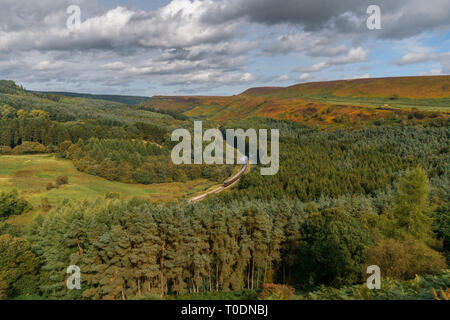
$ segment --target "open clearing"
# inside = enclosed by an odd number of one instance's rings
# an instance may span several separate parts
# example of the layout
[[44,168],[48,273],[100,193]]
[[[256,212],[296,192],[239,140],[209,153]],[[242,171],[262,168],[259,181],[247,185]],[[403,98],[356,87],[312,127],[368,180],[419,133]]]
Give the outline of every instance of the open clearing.
[[[146,185],[120,183],[111,181],[77,171],[71,160],[59,159],[52,155],[29,155],[11,156],[0,156],[0,192],[16,189],[22,197],[28,200],[36,209],[20,216],[13,216],[7,221],[14,223],[25,223],[38,214],[42,198],[48,198],[52,206],[65,199],[88,200],[94,200],[98,198],[104,198],[107,193],[112,192],[119,193],[122,199],[128,199],[134,197],[140,197],[157,201],[174,201],[181,199],[188,198],[192,195],[212,187],[214,183],[204,179],[195,180],[184,183],[169,183]],[[54,183],[57,176],[68,176],[69,184],[47,191],[46,186],[49,181]]]

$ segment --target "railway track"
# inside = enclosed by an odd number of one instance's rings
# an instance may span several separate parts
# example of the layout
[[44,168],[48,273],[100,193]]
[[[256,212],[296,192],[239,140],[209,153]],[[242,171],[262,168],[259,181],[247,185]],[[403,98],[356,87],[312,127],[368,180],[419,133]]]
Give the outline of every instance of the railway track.
[[243,175],[244,175],[248,168],[249,162],[248,158],[247,157],[245,163],[243,166],[237,174],[231,177],[225,181],[223,183],[221,186],[211,191],[207,192],[203,194],[190,199],[188,203],[196,202],[200,201],[206,198],[208,195],[220,193],[221,192],[232,186],[239,181],[242,176]]

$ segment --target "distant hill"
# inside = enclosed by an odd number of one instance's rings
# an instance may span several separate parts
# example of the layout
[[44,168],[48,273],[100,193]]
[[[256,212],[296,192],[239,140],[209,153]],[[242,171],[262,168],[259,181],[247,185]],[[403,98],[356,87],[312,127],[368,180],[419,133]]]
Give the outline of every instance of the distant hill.
[[[54,121],[64,122],[81,121],[91,120],[110,125],[116,125],[119,123],[130,123],[141,122],[148,123],[162,127],[177,127],[180,119],[186,118],[185,116],[176,114],[176,120],[169,112],[151,112],[129,104],[143,101],[145,97],[111,96],[91,95],[87,95],[72,93],[62,94],[28,91],[21,86],[10,80],[0,80],[0,120],[20,118],[18,114],[19,110],[24,111],[26,115],[22,114],[25,118],[30,115],[32,111],[43,111],[48,114],[50,119]],[[124,105],[123,102],[129,103]],[[122,101],[117,102],[113,100]]]
[[244,95],[263,95],[277,93],[285,89],[284,87],[257,87],[255,88],[251,88],[247,90],[242,93]]
[[136,105],[147,101],[150,97],[139,96],[135,96],[113,95],[106,95],[86,94],[82,93],[64,92],[52,92],[32,91],[35,93],[63,95],[61,96],[71,97],[91,99],[102,100],[110,101],[130,105]]
[[[299,94],[310,95],[329,95],[339,97],[368,97],[387,98],[392,97],[414,99],[429,99],[450,98],[450,76],[419,76],[417,77],[374,78],[370,79],[340,80],[336,81],[305,83],[292,86],[272,92],[281,96],[295,96]],[[263,94],[271,94],[270,90]]]
[[251,88],[238,95],[223,97],[185,96],[166,97],[161,96],[153,97],[141,106],[152,110],[169,110],[175,112],[181,112],[186,115],[220,121],[232,119],[239,119],[257,116],[311,123],[335,123],[341,121],[341,118],[358,119],[369,119],[381,116],[388,116],[394,111],[398,113],[415,108],[422,110],[443,112],[447,114],[450,110],[450,76],[423,76],[417,77],[380,78],[306,83],[285,87],[273,87]]

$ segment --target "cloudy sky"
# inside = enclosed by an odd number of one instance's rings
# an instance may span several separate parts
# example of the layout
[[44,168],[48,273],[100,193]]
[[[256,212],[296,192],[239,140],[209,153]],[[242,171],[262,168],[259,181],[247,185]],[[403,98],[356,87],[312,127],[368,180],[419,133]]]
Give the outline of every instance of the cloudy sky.
[[[0,0],[0,79],[11,79],[32,90],[71,91],[93,93],[151,95],[179,95],[190,94],[223,95],[235,94],[253,86],[285,86],[301,82],[372,77],[450,74],[450,19],[449,0],[217,0],[135,0],[123,1],[99,0]],[[366,25],[369,4],[381,7],[381,30],[369,30]],[[67,28],[67,21],[70,16],[66,11],[70,5],[77,5],[81,10],[81,28]]]

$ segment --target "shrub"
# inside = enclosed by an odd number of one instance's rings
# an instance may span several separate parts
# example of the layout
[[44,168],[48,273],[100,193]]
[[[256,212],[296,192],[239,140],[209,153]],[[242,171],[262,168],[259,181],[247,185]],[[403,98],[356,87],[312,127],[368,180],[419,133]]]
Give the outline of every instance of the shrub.
[[436,210],[435,214],[435,218],[434,227],[436,232],[439,239],[442,239],[444,248],[448,253],[450,250],[450,204],[446,204],[441,206]]
[[399,95],[398,94],[394,94],[389,96],[389,100],[395,100],[399,99]]
[[414,112],[414,117],[419,120],[423,120],[426,116],[426,113],[422,111],[418,111],[418,110]]
[[13,297],[24,289],[32,284],[31,276],[36,273],[40,262],[31,250],[29,242],[21,238],[15,238],[10,235],[0,235],[0,297]]
[[8,146],[0,146],[0,154],[4,155],[8,155],[12,154],[12,149]]
[[55,188],[55,187],[52,182],[48,182],[50,183],[47,183],[46,188],[46,190],[50,190],[54,188]]
[[51,208],[51,206],[49,202],[48,198],[44,198],[42,199],[41,200],[41,207],[44,212],[48,212]]
[[66,153],[71,146],[72,146],[72,142],[70,141],[65,141],[60,144],[58,150],[59,148],[59,155],[61,158],[65,158],[66,157]]
[[63,185],[68,184],[68,177],[66,176],[58,176],[56,179],[56,186],[60,186]]
[[2,223],[4,224],[0,224],[0,235],[8,234],[15,237],[21,237],[23,234],[25,230],[25,226],[24,225],[20,225],[7,223]]
[[72,146],[72,142],[68,140],[67,140],[63,142],[59,145],[59,148],[60,152],[65,152]]
[[137,183],[144,184],[151,184],[154,182],[153,175],[149,172],[145,170],[140,170],[139,168],[133,175],[133,177]]
[[441,297],[438,294],[434,288],[432,290],[433,295],[436,301],[437,300],[450,300],[450,288],[446,288],[446,290],[444,290],[441,288],[439,288],[439,290]]
[[[168,296],[164,299],[190,300],[257,300],[258,296],[258,290],[241,289],[243,290],[229,291],[223,291],[203,292],[186,294],[182,296]],[[161,299],[161,296],[157,295],[144,296],[140,299],[144,300],[148,300]]]
[[6,193],[2,192],[0,195],[0,219],[9,217],[11,215],[18,215],[32,208],[30,204],[26,200],[19,198],[16,190]]
[[47,152],[47,148],[43,145],[39,143],[35,142],[24,141],[21,145],[16,146],[13,150],[13,154],[19,154],[17,155],[26,154],[34,154],[45,153]]
[[436,275],[432,275],[418,276],[411,280],[399,280],[383,277],[380,290],[368,290],[366,283],[353,286],[342,287],[338,289],[329,287],[322,286],[317,290],[307,293],[299,298],[301,299],[316,300],[351,300],[355,299],[384,300],[427,300],[436,299],[435,292],[438,297],[442,299],[441,290],[433,288],[448,288],[450,285],[450,271],[445,271]]
[[105,199],[120,199],[120,194],[116,192],[109,192],[105,195]]
[[291,287],[286,285],[270,284],[264,284],[263,286],[263,290],[258,297],[258,299],[263,300],[292,300],[294,297],[295,289]]
[[407,280],[414,278],[417,273],[421,275],[436,272],[446,268],[445,258],[438,252],[430,248],[423,243],[406,234],[402,239],[398,240],[376,236],[375,245],[367,250],[366,261],[367,265],[379,265],[383,276],[388,277]]

